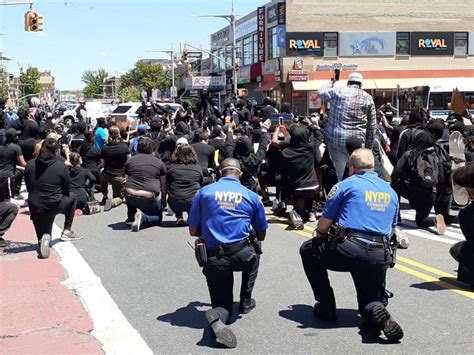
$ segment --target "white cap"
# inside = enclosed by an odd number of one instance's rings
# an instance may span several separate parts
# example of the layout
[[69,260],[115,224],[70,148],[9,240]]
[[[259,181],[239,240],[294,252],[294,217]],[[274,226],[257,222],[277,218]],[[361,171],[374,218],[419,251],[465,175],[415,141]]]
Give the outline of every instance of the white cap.
[[362,84],[363,78],[363,77],[360,73],[354,72],[355,73],[351,73],[348,77],[348,82],[350,81],[357,82],[361,84]]
[[176,142],[176,145],[180,145],[180,144],[184,145],[188,145],[189,144],[187,139],[184,137],[179,138]]

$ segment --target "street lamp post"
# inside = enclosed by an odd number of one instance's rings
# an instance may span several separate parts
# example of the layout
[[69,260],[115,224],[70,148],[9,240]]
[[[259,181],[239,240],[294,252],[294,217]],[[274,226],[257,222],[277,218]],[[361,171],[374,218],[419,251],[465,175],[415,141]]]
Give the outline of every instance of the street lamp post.
[[158,50],[146,51],[149,52],[156,52],[169,54],[171,59],[171,67],[172,83],[172,87],[174,91],[175,89],[175,54],[176,54],[173,49],[173,44],[171,44],[171,50]]
[[192,15],[195,17],[210,17],[223,18],[230,22],[229,23],[232,31],[232,58],[233,66],[232,64],[233,76],[233,91],[236,96],[237,94],[237,84],[236,55],[237,57],[236,48],[236,43],[235,24],[236,16],[234,12],[234,0],[231,0],[231,14],[227,15],[214,15],[210,14],[202,15]]

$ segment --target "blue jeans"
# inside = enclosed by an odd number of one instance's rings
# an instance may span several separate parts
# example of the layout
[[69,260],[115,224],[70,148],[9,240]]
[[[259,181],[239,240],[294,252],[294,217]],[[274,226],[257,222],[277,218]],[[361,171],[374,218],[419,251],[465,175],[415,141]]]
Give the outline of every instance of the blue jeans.
[[342,180],[344,174],[345,168],[348,162],[350,157],[345,147],[341,147],[329,142],[328,145],[328,149],[330,157],[334,165],[339,182]]
[[189,213],[190,209],[191,209],[192,203],[194,197],[187,199],[179,199],[169,196],[168,201],[169,206],[174,213],[178,216],[183,216],[181,215],[185,212]]
[[125,196],[127,204],[127,215],[129,219],[133,220],[135,214],[139,209],[142,214],[141,228],[155,226],[160,225],[162,220],[162,216],[161,199],[159,195],[154,198],[147,198],[131,195],[125,192]]

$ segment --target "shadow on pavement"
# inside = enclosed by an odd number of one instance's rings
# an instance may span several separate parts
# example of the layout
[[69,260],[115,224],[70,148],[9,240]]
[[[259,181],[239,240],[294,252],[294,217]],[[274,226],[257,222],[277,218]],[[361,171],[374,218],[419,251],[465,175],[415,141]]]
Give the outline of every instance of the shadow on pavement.
[[188,224],[184,222],[185,223],[179,226],[176,226],[175,221],[165,220],[167,221],[162,221],[160,227],[167,228],[179,228],[188,227]]
[[343,328],[356,327],[360,325],[361,319],[357,316],[359,312],[353,309],[337,309],[337,316],[338,318],[336,322],[327,322],[320,320],[313,315],[313,306],[297,304],[298,305],[290,305],[288,310],[283,310],[279,312],[280,316],[289,320],[299,323],[298,327],[303,329],[310,328],[328,329],[335,328]]
[[2,248],[2,250],[1,254],[15,254],[27,252],[36,251],[38,250],[38,244],[36,243],[20,242],[11,242],[11,243],[8,247]]
[[454,290],[471,291],[474,289],[470,285],[460,282],[454,277],[439,277],[438,281],[428,282],[424,282],[410,285],[410,287],[431,291],[439,291],[447,289]]
[[[388,340],[381,338],[380,339],[381,331],[377,329],[372,326],[367,322],[362,320],[362,322],[359,326],[359,332],[358,332],[361,337],[361,342],[364,344],[388,344],[392,345],[394,344],[388,342]],[[396,343],[399,344],[400,342]]]
[[113,223],[108,225],[108,227],[115,231],[119,231],[130,230],[131,227],[124,222],[116,222],[118,223]]
[[196,329],[200,329],[207,328],[207,322],[205,316],[205,310],[199,310],[198,307],[210,307],[210,304],[203,303],[196,301],[190,302],[187,306],[180,308],[175,311],[174,312],[158,316],[156,319],[160,321],[170,323],[171,326],[186,327]]

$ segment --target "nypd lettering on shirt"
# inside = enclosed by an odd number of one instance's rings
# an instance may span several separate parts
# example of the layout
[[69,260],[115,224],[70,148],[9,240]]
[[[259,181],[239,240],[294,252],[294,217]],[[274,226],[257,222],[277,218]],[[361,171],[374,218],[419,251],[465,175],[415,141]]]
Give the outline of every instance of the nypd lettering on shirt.
[[214,196],[215,200],[219,205],[222,208],[228,210],[235,210],[240,203],[241,203],[243,199],[243,195],[240,193],[236,192],[220,191],[216,191]]

